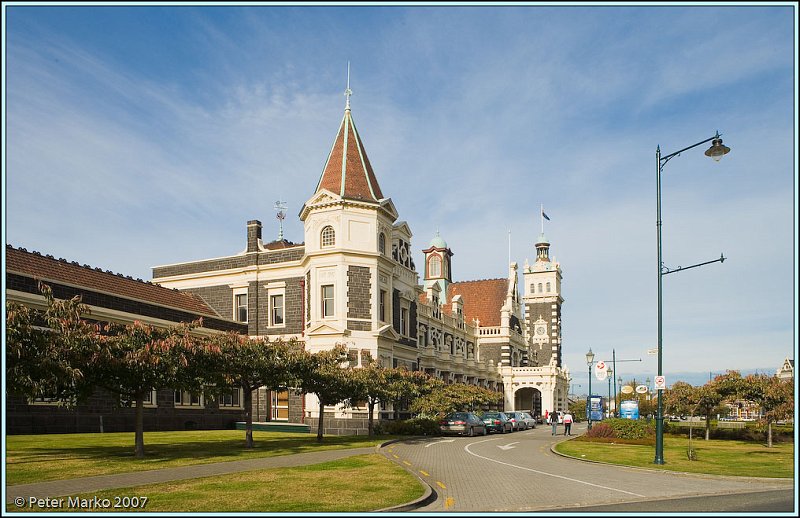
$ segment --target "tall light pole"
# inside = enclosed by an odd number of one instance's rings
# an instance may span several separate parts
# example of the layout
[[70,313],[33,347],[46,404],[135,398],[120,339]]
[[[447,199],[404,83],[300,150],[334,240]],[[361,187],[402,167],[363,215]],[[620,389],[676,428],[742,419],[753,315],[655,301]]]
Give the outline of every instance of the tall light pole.
[[591,398],[592,394],[591,390],[592,366],[594,362],[594,354],[590,348],[586,354],[586,358],[588,369],[588,385],[587,408],[587,414],[588,428],[590,431],[592,427],[591,408]]
[[612,368],[609,366],[607,369],[608,391],[608,398],[607,402],[608,406],[608,418],[612,417],[611,406],[611,382],[614,373]]
[[[722,254],[719,259],[702,263],[685,268],[680,268],[673,270],[665,269],[662,259],[662,230],[661,207],[661,175],[663,168],[669,160],[688,150],[704,144],[712,141],[711,147],[704,154],[718,161],[731,150],[723,144],[718,131],[715,136],[702,141],[662,157],[660,146],[657,146],[656,156],[657,182],[657,272],[658,283],[657,294],[658,298],[657,311],[658,315],[657,336],[658,362],[658,376],[663,377],[662,323],[662,277],[666,274],[715,262],[723,262],[725,258]],[[655,464],[664,464],[663,451],[663,390],[658,390],[657,401]]]

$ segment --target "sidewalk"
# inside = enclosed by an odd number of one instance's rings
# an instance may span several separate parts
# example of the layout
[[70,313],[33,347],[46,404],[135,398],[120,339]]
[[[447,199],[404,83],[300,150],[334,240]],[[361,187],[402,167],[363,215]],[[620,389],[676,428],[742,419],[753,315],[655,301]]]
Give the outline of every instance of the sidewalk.
[[37,483],[6,486],[6,504],[13,504],[15,498],[48,498],[70,496],[95,491],[136,486],[235,473],[256,470],[300,466],[321,463],[357,455],[379,452],[381,446],[339,450],[330,450],[245,460],[203,464],[134,472],[59,480]]

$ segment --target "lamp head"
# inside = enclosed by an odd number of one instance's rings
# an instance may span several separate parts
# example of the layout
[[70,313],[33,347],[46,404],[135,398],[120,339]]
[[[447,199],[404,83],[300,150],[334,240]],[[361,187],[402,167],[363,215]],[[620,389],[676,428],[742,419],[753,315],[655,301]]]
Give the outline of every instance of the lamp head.
[[711,157],[717,162],[721,160],[722,156],[730,152],[730,148],[724,145],[723,144],[718,132],[717,132],[715,137],[712,141],[712,145],[709,149],[705,151],[705,155]]
[[591,349],[591,347],[588,352],[586,354],[586,360],[588,365],[591,365],[593,362],[594,356],[595,356]]

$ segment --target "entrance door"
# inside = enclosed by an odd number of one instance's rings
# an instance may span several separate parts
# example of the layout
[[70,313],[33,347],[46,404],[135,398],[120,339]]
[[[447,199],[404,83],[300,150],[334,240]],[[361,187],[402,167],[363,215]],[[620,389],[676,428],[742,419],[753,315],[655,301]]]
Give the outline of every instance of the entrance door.
[[272,391],[271,405],[272,411],[272,421],[288,421],[289,395],[288,391],[276,392]]

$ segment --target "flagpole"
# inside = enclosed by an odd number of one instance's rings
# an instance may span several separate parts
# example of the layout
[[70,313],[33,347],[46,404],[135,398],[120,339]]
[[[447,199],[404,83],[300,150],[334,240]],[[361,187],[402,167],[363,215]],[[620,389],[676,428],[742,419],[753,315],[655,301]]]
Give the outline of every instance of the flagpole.
[[541,228],[541,233],[544,234],[544,220],[543,203],[540,208]]

